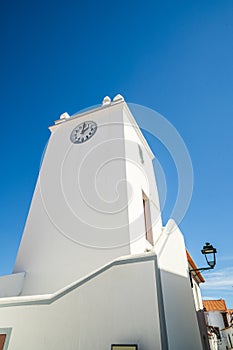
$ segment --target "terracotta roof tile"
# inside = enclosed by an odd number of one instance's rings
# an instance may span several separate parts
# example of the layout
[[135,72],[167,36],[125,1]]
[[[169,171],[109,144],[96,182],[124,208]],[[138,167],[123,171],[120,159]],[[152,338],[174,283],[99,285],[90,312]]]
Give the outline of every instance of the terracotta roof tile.
[[203,305],[207,312],[208,311],[219,311],[223,312],[223,311],[227,312],[227,308],[226,305],[225,300],[221,299],[217,300],[203,300]]
[[[205,280],[202,275],[200,271],[194,271],[192,272],[192,276],[196,281],[198,283],[204,283],[205,281]],[[186,253],[189,266],[189,269],[197,269],[197,267],[190,254],[187,249],[186,252]]]

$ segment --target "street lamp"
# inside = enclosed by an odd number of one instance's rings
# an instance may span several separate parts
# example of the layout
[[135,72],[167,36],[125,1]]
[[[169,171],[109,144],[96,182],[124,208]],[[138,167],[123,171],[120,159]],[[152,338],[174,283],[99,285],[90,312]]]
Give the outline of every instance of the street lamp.
[[207,242],[201,251],[205,256],[207,263],[210,267],[212,270],[215,267],[216,263],[216,255],[217,251],[211,244]]
[[199,271],[209,270],[214,268],[216,264],[216,256],[217,250],[211,244],[207,242],[203,247],[203,248],[201,251],[204,256],[205,254],[205,257],[206,261],[209,266],[210,267],[203,267],[189,270],[189,274],[191,286],[193,288],[192,276],[192,272],[196,271],[201,272]]

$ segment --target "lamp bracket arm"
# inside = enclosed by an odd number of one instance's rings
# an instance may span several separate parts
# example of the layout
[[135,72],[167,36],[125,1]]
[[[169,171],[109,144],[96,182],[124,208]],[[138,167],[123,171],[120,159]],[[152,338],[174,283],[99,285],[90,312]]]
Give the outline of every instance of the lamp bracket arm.
[[201,267],[203,268],[190,269],[189,271],[190,273],[196,271],[201,271],[213,269],[215,267]]

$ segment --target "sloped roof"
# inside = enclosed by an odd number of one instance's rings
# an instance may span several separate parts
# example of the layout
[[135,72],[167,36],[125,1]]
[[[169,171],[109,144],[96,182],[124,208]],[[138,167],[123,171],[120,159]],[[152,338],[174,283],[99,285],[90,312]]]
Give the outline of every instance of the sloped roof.
[[232,314],[233,313],[233,309],[229,309],[226,311],[230,314]]
[[[205,281],[205,280],[202,275],[199,271],[193,271],[192,274],[193,279],[198,283],[204,283]],[[197,267],[190,254],[187,249],[186,252],[186,253],[189,266],[189,269],[197,269]]]
[[203,305],[206,311],[216,311],[227,312],[227,308],[226,305],[225,300],[221,299],[217,300],[203,300]]

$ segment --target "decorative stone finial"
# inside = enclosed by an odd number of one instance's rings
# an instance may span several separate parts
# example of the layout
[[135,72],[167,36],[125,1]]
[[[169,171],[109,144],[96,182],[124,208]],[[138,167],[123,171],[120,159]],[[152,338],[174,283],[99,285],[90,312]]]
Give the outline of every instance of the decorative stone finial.
[[113,101],[115,102],[119,102],[119,101],[123,102],[124,100],[123,96],[119,94],[118,94],[114,97]]
[[70,115],[66,112],[64,112],[64,113],[60,115],[60,119],[69,119],[70,117]]
[[111,101],[110,97],[109,96],[105,96],[102,102],[102,106],[105,106],[110,105]]

